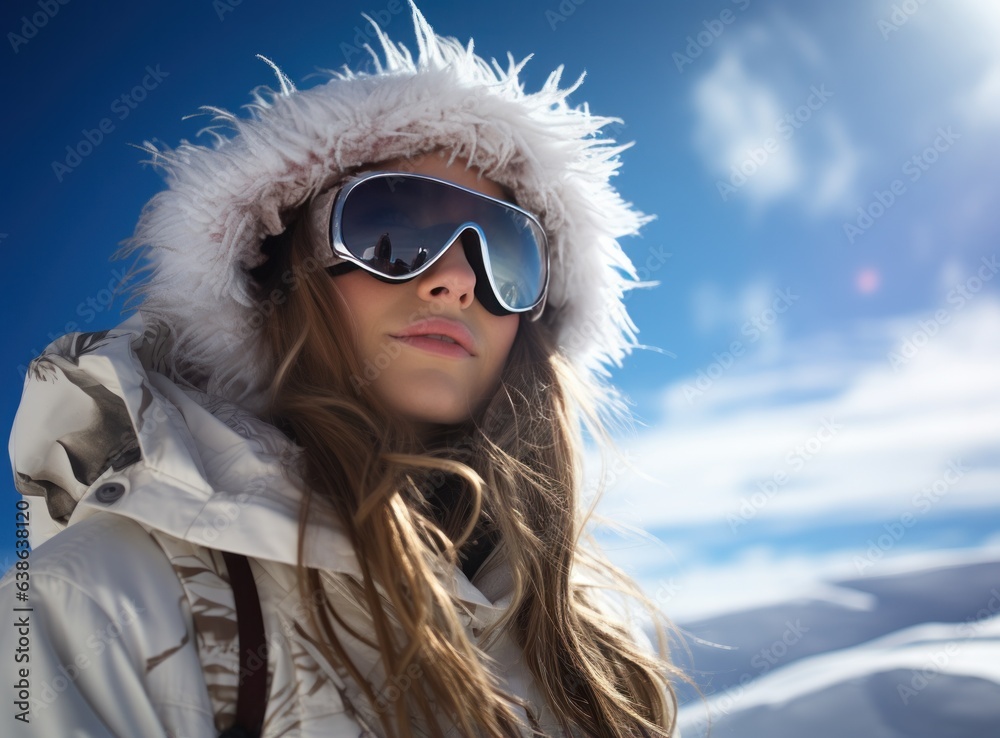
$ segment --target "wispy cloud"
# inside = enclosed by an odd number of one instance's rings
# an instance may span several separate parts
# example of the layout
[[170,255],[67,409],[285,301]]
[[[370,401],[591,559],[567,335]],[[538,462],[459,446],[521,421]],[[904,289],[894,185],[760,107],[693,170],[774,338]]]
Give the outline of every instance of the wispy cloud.
[[[695,82],[691,94],[695,114],[695,143],[711,176],[716,177],[716,189],[723,200],[745,199],[755,210],[787,198],[801,201],[811,214],[824,214],[844,206],[854,186],[860,155],[849,135],[846,122],[828,102],[840,93],[823,81],[825,63],[821,40],[786,16],[777,12],[767,24],[755,23],[734,31],[717,62]],[[772,73],[776,63],[783,73]]]
[[664,420],[628,445],[639,468],[660,484],[625,475],[604,501],[607,512],[629,508],[642,510],[645,527],[718,521],[739,510],[741,502],[778,479],[777,490],[757,512],[759,518],[834,515],[849,519],[904,511],[912,506],[912,497],[939,478],[953,461],[961,459],[970,469],[953,491],[937,502],[941,509],[984,505],[992,502],[1000,485],[1000,457],[995,444],[1000,435],[1000,345],[983,337],[1000,335],[1000,304],[983,294],[969,302],[955,294],[956,301],[934,314],[914,315],[872,323],[851,337],[792,341],[783,347],[779,360],[751,353],[728,369],[720,367],[711,386],[693,401],[686,389],[698,381],[693,375],[663,389]]
[[[664,419],[622,446],[635,471],[622,466],[612,471],[599,513],[663,537],[643,541],[608,539],[613,559],[639,578],[647,592],[678,619],[789,597],[793,591],[824,597],[821,579],[860,575],[857,556],[880,562],[919,549],[918,540],[943,545],[974,545],[949,538],[963,517],[994,506],[1000,483],[1000,383],[1000,344],[986,337],[1000,335],[1000,302],[980,292],[967,300],[951,290],[938,311],[866,323],[846,334],[783,341],[777,357],[768,352],[751,353],[720,376],[695,404],[689,401],[684,388],[697,380],[693,375],[663,388]],[[867,549],[883,532],[884,522],[905,521],[906,544],[894,538],[873,555]],[[811,531],[828,533],[823,543],[810,542]]]
[[780,149],[769,151],[765,144],[778,136],[776,128],[781,123],[783,111],[779,95],[766,82],[755,78],[747,68],[741,52],[732,50],[723,55],[713,68],[694,86],[693,99],[697,115],[696,130],[696,143],[710,170],[735,191],[742,190],[757,202],[766,202],[794,189],[802,177],[800,159],[795,142],[789,141]]

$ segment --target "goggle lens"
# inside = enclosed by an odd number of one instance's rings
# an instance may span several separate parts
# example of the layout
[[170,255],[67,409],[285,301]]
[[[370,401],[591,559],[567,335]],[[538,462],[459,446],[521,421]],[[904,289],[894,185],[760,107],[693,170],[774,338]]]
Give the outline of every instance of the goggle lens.
[[360,265],[377,274],[402,280],[418,274],[429,262],[434,262],[459,236],[467,249],[476,247],[463,235],[473,231],[484,242],[479,248],[481,258],[469,259],[474,266],[481,262],[493,293],[504,310],[512,312],[526,311],[541,302],[547,282],[546,236],[534,218],[507,204],[445,182],[416,175],[379,173],[363,179],[345,189],[338,199],[334,221],[335,239]]

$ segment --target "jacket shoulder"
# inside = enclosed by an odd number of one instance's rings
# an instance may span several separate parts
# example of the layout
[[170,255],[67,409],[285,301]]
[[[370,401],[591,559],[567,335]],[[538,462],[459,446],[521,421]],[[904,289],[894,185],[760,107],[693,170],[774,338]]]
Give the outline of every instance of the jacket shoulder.
[[[168,574],[176,581],[166,555],[150,534],[137,521],[112,513],[97,513],[89,516],[66,528],[31,551],[30,566],[32,579],[62,579],[93,595],[97,595],[109,586],[121,590],[131,589],[153,578],[157,579],[158,589],[169,588],[169,580],[163,575]],[[179,582],[174,589],[181,592]]]

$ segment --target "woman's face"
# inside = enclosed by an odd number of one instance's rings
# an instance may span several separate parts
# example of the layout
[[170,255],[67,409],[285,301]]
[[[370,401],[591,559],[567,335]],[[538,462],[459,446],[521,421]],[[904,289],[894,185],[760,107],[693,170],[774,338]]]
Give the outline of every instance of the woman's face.
[[[354,336],[364,375],[356,381],[370,388],[388,408],[420,429],[428,424],[456,424],[468,419],[496,388],[519,325],[518,315],[496,316],[485,309],[475,297],[476,275],[459,243],[455,244],[428,270],[410,281],[395,284],[383,282],[359,269],[331,278],[334,287],[341,297],[354,329]],[[479,169],[466,169],[466,160],[457,159],[449,166],[445,159],[434,153],[403,161],[385,162],[374,169],[407,171],[437,177],[503,200],[505,195],[500,186],[491,180],[478,178]],[[469,350],[438,335],[444,331],[458,335]]]

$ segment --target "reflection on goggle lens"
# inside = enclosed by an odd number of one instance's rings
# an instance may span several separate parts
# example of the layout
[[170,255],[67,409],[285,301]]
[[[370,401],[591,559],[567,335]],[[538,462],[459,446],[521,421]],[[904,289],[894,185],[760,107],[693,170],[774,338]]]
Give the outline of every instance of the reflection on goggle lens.
[[[337,221],[341,245],[359,262],[371,271],[390,278],[405,278],[437,258],[460,236],[471,263],[481,269],[501,307],[509,311],[523,311],[531,308],[542,300],[547,280],[547,246],[544,232],[532,218],[510,205],[444,182],[421,176],[379,173],[362,179],[345,189],[338,210]],[[477,238],[468,239],[467,234],[475,234]]]

